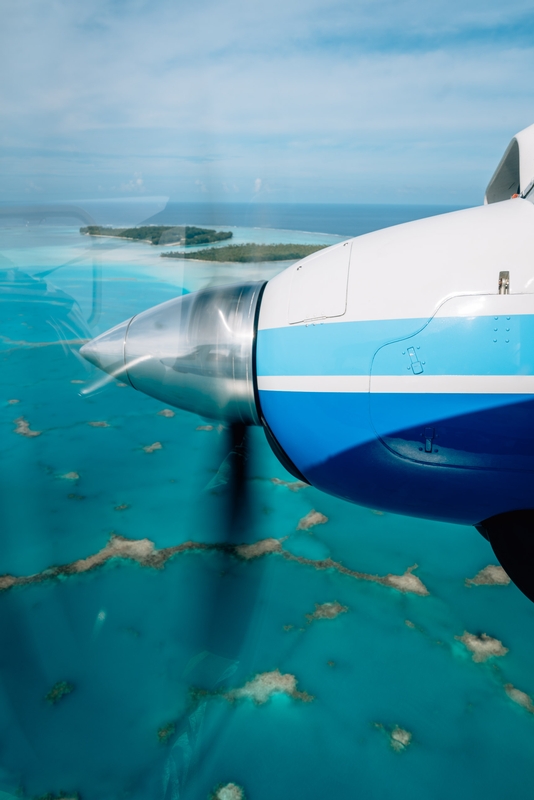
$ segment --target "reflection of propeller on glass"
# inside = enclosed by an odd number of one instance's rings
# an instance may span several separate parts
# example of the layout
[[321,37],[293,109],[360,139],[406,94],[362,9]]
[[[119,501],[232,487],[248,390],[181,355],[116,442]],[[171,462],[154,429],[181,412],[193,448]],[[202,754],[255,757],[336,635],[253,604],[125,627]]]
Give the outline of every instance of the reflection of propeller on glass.
[[[88,386],[80,390],[80,395],[85,396],[93,395],[101,389],[116,380],[122,381],[126,377],[127,367],[123,365],[119,365],[110,372],[94,381]],[[140,356],[132,365],[133,367],[145,360],[151,357],[149,356]]]
[[[132,387],[176,407],[196,413],[223,426],[221,439],[223,448],[220,468],[207,490],[223,495],[224,515],[217,527],[219,545],[233,554],[237,546],[247,541],[251,531],[247,514],[247,468],[249,461],[249,426],[262,424],[255,380],[255,353],[257,318],[265,281],[222,286],[213,286],[176,298],[137,315],[83,346],[80,351],[82,356],[111,376],[118,376]],[[216,579],[210,589],[207,640],[212,648],[216,641],[221,654],[228,658],[238,658],[252,614],[241,614],[244,602],[251,613],[256,598],[251,597],[245,573],[238,569]]]
[[[91,335],[76,301],[71,295],[53,286],[42,279],[28,274],[13,266],[5,269],[0,269],[0,298],[3,304],[5,321],[11,316],[16,326],[11,325],[12,334],[20,325],[24,325],[14,344],[20,346],[46,346],[54,344],[60,344],[65,353],[72,353],[77,359],[80,344],[86,342]],[[0,266],[5,267],[10,261],[1,256]],[[32,322],[31,329],[27,327],[25,318],[31,316]],[[5,343],[9,345],[11,340],[4,336]]]
[[[24,220],[26,224],[40,224],[46,220],[75,219],[88,225],[95,224],[90,214],[80,207],[68,204],[50,204],[48,205],[17,206],[0,208],[0,223],[4,221],[8,222],[14,219]],[[92,273],[92,308],[86,323],[90,325],[96,324],[100,316],[101,308],[101,276],[100,265],[97,259],[93,258]],[[57,270],[85,260],[86,254],[59,265],[34,274],[35,278],[44,278]]]

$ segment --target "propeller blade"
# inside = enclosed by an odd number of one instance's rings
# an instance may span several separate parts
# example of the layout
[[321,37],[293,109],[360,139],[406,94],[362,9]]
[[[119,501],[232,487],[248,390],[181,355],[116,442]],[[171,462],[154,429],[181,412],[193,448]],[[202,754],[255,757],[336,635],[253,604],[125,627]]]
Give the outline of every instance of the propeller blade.
[[225,538],[228,543],[239,544],[243,539],[243,523],[246,515],[248,502],[247,484],[248,438],[248,428],[242,422],[233,422],[229,429],[229,441],[232,458],[230,462],[230,474],[228,486],[228,507]]
[[236,661],[241,661],[243,648],[247,640],[262,582],[258,577],[257,565],[244,563],[236,558],[235,547],[254,541],[254,521],[251,512],[249,471],[250,461],[250,436],[248,428],[243,423],[235,422],[227,427],[224,444],[227,455],[218,473],[217,486],[211,485],[213,490],[222,497],[222,518],[219,518],[217,538],[219,544],[229,551],[222,571],[216,576],[205,600],[207,612],[205,641],[207,647],[213,652]]

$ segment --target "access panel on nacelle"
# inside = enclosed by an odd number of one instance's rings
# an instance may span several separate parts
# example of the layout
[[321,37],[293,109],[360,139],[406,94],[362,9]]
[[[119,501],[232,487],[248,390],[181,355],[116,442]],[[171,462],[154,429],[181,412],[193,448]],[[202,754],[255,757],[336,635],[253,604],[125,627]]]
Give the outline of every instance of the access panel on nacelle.
[[373,360],[370,387],[370,408],[372,424],[383,444],[394,453],[417,462],[450,467],[502,470],[534,470],[534,316],[534,295],[471,295],[452,298],[444,303],[429,323],[411,337],[388,343],[378,350]]

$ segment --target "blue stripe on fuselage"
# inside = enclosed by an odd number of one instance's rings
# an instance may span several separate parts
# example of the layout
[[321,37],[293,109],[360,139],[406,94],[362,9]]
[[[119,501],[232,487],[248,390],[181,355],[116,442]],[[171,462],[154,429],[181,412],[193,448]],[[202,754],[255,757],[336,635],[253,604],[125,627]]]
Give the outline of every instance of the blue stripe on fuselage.
[[284,375],[356,375],[369,374],[373,356],[377,349],[386,342],[410,335],[424,326],[428,320],[405,319],[356,322],[328,323],[312,323],[305,325],[259,330],[257,337],[257,371],[259,376]]
[[[376,375],[405,375],[406,365],[395,347],[381,349],[386,344],[411,337],[410,343],[420,347],[418,354],[425,362],[424,374],[487,375],[534,374],[534,315],[517,315],[497,321],[491,316],[435,318],[431,320],[409,319],[309,324],[279,328],[259,330],[257,340],[257,376],[292,375],[368,375],[371,371]],[[380,357],[373,363],[373,357],[380,350]]]

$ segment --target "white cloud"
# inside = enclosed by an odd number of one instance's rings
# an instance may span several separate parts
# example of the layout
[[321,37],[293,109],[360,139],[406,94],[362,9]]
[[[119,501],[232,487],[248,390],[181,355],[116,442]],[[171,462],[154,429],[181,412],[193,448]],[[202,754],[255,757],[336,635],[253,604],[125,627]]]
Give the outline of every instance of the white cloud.
[[[132,193],[144,191],[144,180],[159,193],[228,195],[229,188],[254,184],[254,195],[269,189],[272,199],[332,199],[357,200],[404,197],[455,202],[475,202],[512,134],[534,121],[533,46],[506,33],[531,11],[523,0],[504,5],[496,0],[481,3],[439,0],[431,4],[413,0],[350,3],[319,0],[242,4],[235,0],[219,3],[134,2],[127,6],[99,0],[90,5],[62,0],[23,0],[4,9],[0,40],[1,75],[0,102],[3,110],[2,165],[7,193],[16,193],[29,177],[47,192],[68,192],[113,191],[114,185]],[[263,176],[259,189],[255,185],[257,173]]]
[[143,178],[137,173],[135,173],[134,177],[126,183],[122,183],[120,187],[120,191],[124,192],[133,193],[145,193],[145,188]]

